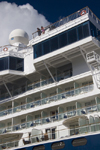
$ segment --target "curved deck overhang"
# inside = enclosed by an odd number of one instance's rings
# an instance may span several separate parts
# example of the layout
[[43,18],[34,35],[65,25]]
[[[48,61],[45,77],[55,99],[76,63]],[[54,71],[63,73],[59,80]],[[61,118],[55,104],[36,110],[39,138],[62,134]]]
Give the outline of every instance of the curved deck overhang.
[[22,137],[23,133],[7,133],[3,134],[0,134],[0,140],[1,142],[0,143],[4,143],[6,140],[6,142],[9,141],[18,140]]
[[67,127],[71,126],[69,125],[71,124],[78,121],[79,118],[85,119],[89,119],[88,118],[86,115],[82,115],[80,116],[76,116],[68,118],[67,119],[63,121],[63,125]]

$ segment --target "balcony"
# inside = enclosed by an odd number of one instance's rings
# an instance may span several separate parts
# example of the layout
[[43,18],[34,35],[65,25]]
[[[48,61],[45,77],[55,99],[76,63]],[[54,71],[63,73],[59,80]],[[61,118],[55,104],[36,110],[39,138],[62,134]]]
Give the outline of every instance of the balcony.
[[[45,26],[45,34],[49,34],[49,32],[53,32],[51,31],[57,28],[60,27],[65,24],[78,18],[86,14],[89,14],[100,26],[100,21],[91,10],[87,7],[86,7],[82,9],[64,18],[59,20],[59,21],[56,22],[47,26],[46,28]],[[36,32],[32,33],[33,39],[36,39],[34,38],[39,37],[38,34],[37,30]],[[40,37],[44,35],[42,33]]]
[[30,120],[30,121],[17,124],[13,125],[14,126],[9,126],[1,128],[0,129],[0,134],[8,133],[9,132],[21,130],[26,129],[33,127],[35,127],[39,125],[45,125],[43,124],[53,123],[57,121],[64,120],[66,121],[66,119],[71,118],[77,116],[75,117],[79,116],[86,115],[90,114],[94,112],[100,112],[100,104],[95,105],[91,106],[80,108],[82,109],[74,109],[70,111],[66,111],[62,113],[57,113],[54,115],[43,117],[41,117],[35,120],[36,119]]
[[0,117],[1,117],[11,114],[16,113],[21,111],[31,109],[32,107],[32,109],[38,106],[40,106],[54,102],[60,101],[60,100],[69,98],[70,97],[75,96],[89,92],[93,90],[93,84],[92,84],[85,86],[71,90],[55,95],[50,97],[44,98],[40,100],[34,101],[33,102],[22,105],[12,108],[5,110],[0,112]]
[[[54,83],[53,79],[51,78],[47,79],[41,81],[35,82],[31,84],[29,84],[26,86],[21,87],[15,90],[11,91],[11,93],[13,97],[16,96],[17,96],[31,90],[41,87]],[[67,71],[67,72],[62,73],[57,76],[54,77],[55,81],[58,82],[62,80],[66,79],[72,76],[72,72],[71,71]],[[8,93],[3,93],[5,94],[1,94],[0,99],[0,100],[11,99]]]

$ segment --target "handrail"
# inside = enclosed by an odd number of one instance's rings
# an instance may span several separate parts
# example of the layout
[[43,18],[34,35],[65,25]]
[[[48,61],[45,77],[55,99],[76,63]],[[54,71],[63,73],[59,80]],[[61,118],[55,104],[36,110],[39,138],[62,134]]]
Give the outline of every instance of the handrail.
[[[8,142],[4,143],[4,142],[0,144],[0,148],[2,148],[2,146],[6,148],[4,149],[8,149],[14,147],[19,147],[19,141],[22,141],[21,146],[23,146],[24,142],[23,144],[23,140],[25,140],[27,138],[29,142],[29,143],[27,143],[27,147],[28,145],[29,144],[35,143],[39,142],[38,143],[47,141],[48,140],[52,140],[59,139],[61,140],[63,138],[69,137],[80,134],[86,134],[91,132],[94,133],[92,132],[96,132],[100,131],[100,123],[100,122],[97,123],[89,124],[82,126],[77,127],[79,128],[75,127],[74,129],[66,129],[68,128],[57,130],[53,133],[50,131],[46,134],[44,133],[32,135],[30,137],[28,136],[23,137],[25,138],[21,137],[20,139],[16,140],[14,140],[14,139]],[[93,131],[91,127],[93,126],[96,128],[94,130]],[[65,131],[70,131],[70,134],[69,134]],[[71,131],[74,131],[72,134]],[[95,127],[99,127],[99,128],[97,128]],[[29,134],[29,132],[26,133]],[[82,130],[83,129],[85,130]],[[65,133],[67,134],[64,134]]]
[[[20,108],[20,112],[21,111],[21,107],[24,107],[25,105],[26,109],[28,109],[27,106],[28,105],[33,103],[35,106],[35,102],[36,104],[39,100],[40,101],[42,106],[43,105],[45,104],[42,104],[42,102],[44,99],[48,99],[48,100],[53,97],[61,95],[67,93],[65,92],[69,92],[79,89],[84,88],[88,86],[88,87],[94,84],[87,84],[89,85],[79,87],[72,90],[70,90],[63,92],[57,94],[52,96],[41,99],[35,101],[29,102],[31,103],[26,103],[22,105],[17,106],[9,109],[6,109],[2,111],[0,111],[0,114],[4,112],[6,112],[10,110],[11,111],[13,112],[9,114],[15,113],[14,110],[14,109],[19,108]],[[75,95],[75,94],[74,93],[74,95]],[[57,98],[57,100],[58,100],[58,99]],[[23,110],[23,109],[22,108],[22,110]],[[6,115],[7,115],[7,114],[6,113]]]
[[[45,27],[45,29],[47,29],[54,26],[55,25],[55,28],[54,29],[57,28],[58,26],[60,26],[70,21],[73,20],[81,16],[81,14],[79,15],[79,13],[83,10],[85,10],[87,14],[88,12],[89,11],[92,12],[93,14],[100,21],[99,18],[91,11],[91,9],[87,6],[73,13],[71,15],[69,15],[67,17],[65,17],[57,21],[55,23],[53,23]],[[37,34],[37,31],[34,32],[34,33],[31,34],[33,35],[33,38],[37,37],[35,35]],[[63,24],[60,25],[61,24],[57,25],[57,27],[56,26],[57,23],[60,23],[62,20]],[[70,19],[71,16],[76,15],[76,17],[75,17],[73,19],[71,18],[71,20]],[[64,20],[66,20],[67,19],[67,21],[64,22]],[[69,18],[67,19],[67,18]],[[77,14],[78,13],[78,14]],[[69,20],[68,20],[69,19]]]
[[[81,111],[81,114],[78,113],[79,110],[83,111],[81,110],[85,109],[86,111],[86,115],[87,114],[90,112],[86,110],[88,109],[89,108],[93,108],[95,106],[97,107],[99,104],[96,105],[97,104],[89,106],[88,107],[84,107],[80,109],[80,107],[79,109],[75,109],[63,112],[55,114],[56,115],[48,116],[48,115],[45,117],[41,117],[37,119],[23,122],[23,123],[14,124],[13,126],[7,126],[0,128],[0,130],[6,129],[5,130],[7,129],[5,128],[10,128],[12,132],[13,130],[14,132],[14,127],[23,125],[24,124],[26,129],[27,127],[28,129],[27,124],[31,122],[31,123],[35,124],[32,126],[36,126],[38,123],[37,121],[39,121],[40,119],[40,123],[39,124],[46,124],[43,122],[43,118],[45,121],[48,117],[50,120],[51,121],[45,123],[54,122],[57,120],[65,119],[64,118],[64,116],[62,118],[58,118],[62,115],[66,115],[65,114],[67,115],[67,118],[69,118],[73,116],[79,116],[83,114]],[[71,115],[68,114],[71,113],[75,113]],[[37,124],[35,123],[37,122]],[[22,129],[21,127],[20,129]],[[53,118],[54,117],[56,118]]]
[[[41,87],[45,85],[47,85],[54,82],[53,81],[52,78],[45,79],[37,82],[35,83],[32,83],[24,87],[25,89],[24,91],[22,91],[23,87],[19,88],[13,91],[13,93],[17,91],[18,92],[18,94],[13,94],[13,96],[16,96],[23,93],[29,91],[30,89],[28,89],[28,88],[31,88],[34,89],[38,87]],[[66,72],[64,72],[62,74],[59,75],[54,77],[60,77],[60,76],[66,77]],[[67,78],[71,77],[71,72],[70,71],[67,71],[67,72],[69,76]],[[6,95],[4,95],[9,93],[5,93],[1,95],[1,97]],[[60,80],[62,80],[62,79],[57,80],[58,83]],[[44,82],[46,82],[46,84],[43,84]],[[21,90],[21,92],[19,92],[18,90]],[[7,98],[3,98],[3,100]],[[37,86],[37,84],[39,85]],[[21,93],[21,92],[23,92]],[[27,89],[26,89],[27,88]],[[1,99],[2,100],[2,99]]]

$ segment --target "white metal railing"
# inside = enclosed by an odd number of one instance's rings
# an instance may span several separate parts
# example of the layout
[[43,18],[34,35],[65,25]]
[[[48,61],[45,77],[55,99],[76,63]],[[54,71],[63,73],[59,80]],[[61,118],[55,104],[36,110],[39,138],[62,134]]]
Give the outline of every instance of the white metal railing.
[[96,52],[92,51],[92,52],[86,54],[87,61],[93,59],[94,59],[98,62],[100,63],[100,57]]
[[[30,90],[38,88],[43,86],[48,85],[55,82],[52,80],[54,79],[50,78],[48,79],[47,79],[40,81],[36,82],[38,83],[33,83],[29,85],[22,87],[21,87],[18,89],[11,91],[12,95],[12,96],[16,96],[24,93],[25,92],[29,91]],[[68,78],[72,76],[72,73],[70,71],[66,71],[68,72],[65,72],[59,75],[54,77],[57,82],[58,82],[64,79]],[[0,100],[4,100],[5,99],[10,98],[9,94],[7,93],[5,93],[0,96]]]
[[0,112],[0,117],[14,113],[19,112],[23,110],[24,110],[36,107],[37,106],[38,106],[51,103],[56,101],[61,100],[65,98],[72,97],[70,96],[75,96],[77,95],[86,93],[93,90],[93,86],[92,84],[90,85],[81,87],[76,89],[70,90],[66,92],[61,93],[50,97],[44,98],[40,100],[38,100],[34,102],[29,103],[22,105],[12,108],[5,110]]
[[[44,28],[45,30],[45,34],[52,31],[53,30],[69,22],[82,16],[86,14],[89,14],[93,19],[94,21],[95,19],[96,23],[100,25],[100,21],[94,13],[87,7],[86,7],[82,9],[64,18],[63,18],[56,22],[52,24],[51,24]],[[37,37],[38,37],[38,32],[37,31],[33,33],[32,32],[33,38],[33,39]]]
[[[95,132],[100,131],[100,122],[92,124],[89,124],[82,126],[77,127],[68,129],[68,128],[60,130],[55,130],[55,132],[50,131],[46,133],[38,134],[34,135],[30,134],[32,135],[29,137],[25,137],[20,139],[20,140],[14,141],[3,143],[0,144],[0,150],[4,149],[8,149],[16,147],[20,146],[19,145],[19,141],[20,141],[23,147],[24,143],[26,145],[34,143],[38,143],[43,141],[43,142],[45,141],[57,139],[60,139],[76,135],[85,134],[87,134],[91,132]],[[27,138],[29,140],[24,140]]]

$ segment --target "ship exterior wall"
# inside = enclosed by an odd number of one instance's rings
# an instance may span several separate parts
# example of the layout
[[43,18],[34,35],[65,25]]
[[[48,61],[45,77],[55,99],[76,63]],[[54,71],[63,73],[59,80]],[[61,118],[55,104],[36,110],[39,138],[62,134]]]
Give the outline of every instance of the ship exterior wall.
[[74,58],[72,61],[73,75],[73,76],[78,75],[85,72],[90,71],[83,57],[81,55],[80,57]]

